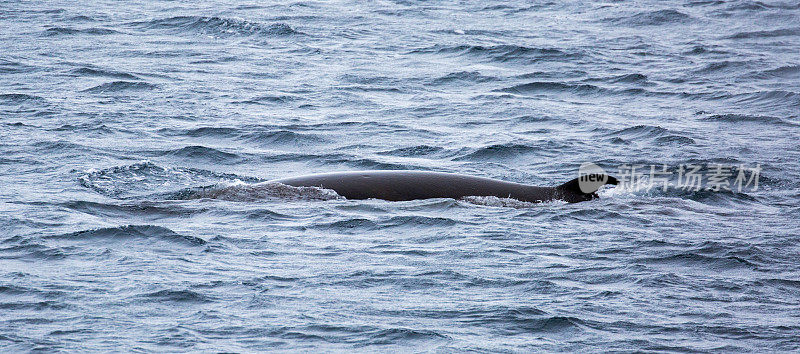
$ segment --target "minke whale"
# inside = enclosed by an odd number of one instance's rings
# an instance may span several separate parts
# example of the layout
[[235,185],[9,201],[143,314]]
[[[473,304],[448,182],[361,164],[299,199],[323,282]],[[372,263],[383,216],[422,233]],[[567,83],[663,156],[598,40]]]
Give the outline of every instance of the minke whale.
[[269,181],[297,187],[318,187],[332,190],[348,199],[381,199],[389,201],[403,201],[436,198],[450,198],[457,199],[470,196],[492,196],[500,198],[511,198],[522,201],[535,203],[558,200],[574,203],[598,198],[596,191],[604,184],[618,185],[618,179],[604,174],[586,174],[560,185],[551,187],[542,187],[488,178],[449,173],[411,170],[373,170],[371,171],[360,171],[325,173],[286,178]]

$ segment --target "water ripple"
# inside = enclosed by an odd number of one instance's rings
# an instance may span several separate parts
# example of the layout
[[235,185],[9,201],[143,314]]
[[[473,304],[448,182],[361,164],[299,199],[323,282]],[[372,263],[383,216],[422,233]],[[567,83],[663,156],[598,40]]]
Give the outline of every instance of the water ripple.
[[[799,6],[796,1],[712,0],[614,2],[421,2],[409,0],[358,3],[303,1],[272,3],[89,2],[0,0],[0,301],[0,352],[130,352],[311,351],[334,352],[590,352],[796,352],[799,326],[800,175],[797,127],[800,122]],[[673,172],[666,189],[603,187],[598,199],[581,203],[525,203],[511,198],[475,197],[397,202],[343,199],[331,190],[266,182],[296,175],[359,169],[405,169],[444,171],[552,187],[572,179],[583,162],[592,162],[625,179],[625,166],[663,166]],[[718,163],[736,173],[759,165],[758,188],[713,190],[707,171]],[[704,168],[698,188],[680,187],[677,167],[692,164]]]

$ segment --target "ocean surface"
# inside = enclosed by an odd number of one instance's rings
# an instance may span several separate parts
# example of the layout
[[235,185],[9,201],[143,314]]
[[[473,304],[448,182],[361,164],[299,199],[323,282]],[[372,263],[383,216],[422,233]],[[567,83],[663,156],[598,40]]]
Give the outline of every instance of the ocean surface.
[[[800,1],[409,1],[158,1],[0,1],[0,351],[360,351],[507,352],[556,351],[778,352],[800,349]],[[760,172],[754,184],[742,190],[680,189],[675,178],[669,188],[606,188],[592,202],[532,204],[497,198],[434,199],[403,202],[342,199],[331,191],[261,183],[273,179],[319,172],[378,169],[409,169],[454,172],[550,187],[574,178],[583,162],[593,162],[615,175],[625,174],[624,166],[733,166]]]

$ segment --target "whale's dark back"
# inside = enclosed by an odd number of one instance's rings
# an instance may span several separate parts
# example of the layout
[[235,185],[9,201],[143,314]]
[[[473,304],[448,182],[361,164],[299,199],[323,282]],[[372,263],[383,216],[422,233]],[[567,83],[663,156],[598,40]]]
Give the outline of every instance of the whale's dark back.
[[511,198],[531,202],[540,202],[554,199],[556,187],[539,187],[487,178],[438,172],[418,171],[374,171],[342,172],[310,175],[271,181],[298,187],[308,187],[315,186],[333,190],[343,197],[350,199],[366,199],[373,198],[394,201],[399,201],[434,198],[460,198],[468,196],[493,196],[501,198]]

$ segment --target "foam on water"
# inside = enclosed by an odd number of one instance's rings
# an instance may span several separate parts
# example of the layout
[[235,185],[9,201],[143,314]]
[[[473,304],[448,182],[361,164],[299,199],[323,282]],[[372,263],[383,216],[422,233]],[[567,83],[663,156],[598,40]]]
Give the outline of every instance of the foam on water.
[[231,184],[197,188],[190,189],[177,192],[167,197],[169,199],[196,199],[207,198],[243,202],[248,202],[268,200],[320,200],[343,199],[335,191],[316,187],[295,187],[275,182],[266,182],[254,184],[248,184],[241,181],[236,181]]

